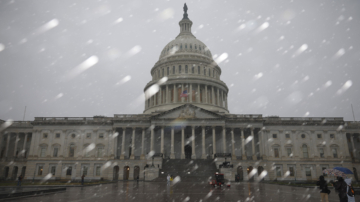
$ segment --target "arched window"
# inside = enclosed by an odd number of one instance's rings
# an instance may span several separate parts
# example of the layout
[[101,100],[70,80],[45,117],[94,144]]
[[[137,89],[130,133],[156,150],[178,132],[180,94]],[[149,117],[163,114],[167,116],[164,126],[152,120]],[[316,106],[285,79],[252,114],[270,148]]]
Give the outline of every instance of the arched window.
[[307,145],[304,144],[302,147],[303,153],[303,158],[308,158],[308,150]]
[[199,46],[199,50],[201,51],[201,46]]
[[209,68],[208,72],[208,76],[211,76],[211,72]]
[[179,65],[179,75],[181,72],[181,65]]
[[198,74],[200,74],[200,66],[198,66]]
[[333,157],[336,158],[338,158],[337,149],[338,148],[332,148]]
[[69,157],[74,157],[75,150],[75,146],[72,142],[72,144],[70,144],[69,151]]
[[172,74],[175,74],[175,66],[173,66],[173,70]]
[[195,49],[197,49],[197,45],[195,43]]
[[192,44],[190,44],[190,49],[192,49]]
[[188,71],[188,67],[189,66],[185,65],[185,72],[187,75]]
[[180,44],[180,50],[182,50],[182,44]]
[[187,44],[185,44],[185,49],[187,49]]

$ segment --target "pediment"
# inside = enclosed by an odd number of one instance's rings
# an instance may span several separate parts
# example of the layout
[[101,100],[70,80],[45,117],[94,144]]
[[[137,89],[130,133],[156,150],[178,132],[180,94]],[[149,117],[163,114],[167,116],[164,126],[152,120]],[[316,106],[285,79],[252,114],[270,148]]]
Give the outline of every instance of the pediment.
[[161,113],[157,115],[153,116],[153,118],[162,119],[219,119],[223,118],[223,116],[196,106],[190,104],[186,104],[175,108]]

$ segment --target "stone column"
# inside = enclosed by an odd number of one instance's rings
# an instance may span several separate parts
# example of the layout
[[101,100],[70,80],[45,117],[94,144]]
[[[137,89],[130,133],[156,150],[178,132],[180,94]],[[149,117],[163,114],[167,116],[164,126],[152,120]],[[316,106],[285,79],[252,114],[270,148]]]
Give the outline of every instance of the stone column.
[[160,105],[162,104],[162,86],[159,86],[159,98],[160,98],[158,102],[159,106]]
[[171,152],[170,157],[171,159],[175,159],[174,148],[174,127],[171,127]]
[[191,159],[196,159],[195,148],[195,126],[190,127],[192,128],[192,154]]
[[220,99],[219,88],[217,88],[217,96],[216,97],[217,101],[217,105],[220,106],[221,106],[220,103]]
[[213,158],[215,158],[216,150],[216,135],[215,131],[216,133],[215,128],[213,125],[212,129],[213,143]]
[[177,99],[176,95],[177,93],[176,92],[177,88],[176,90],[176,84],[174,84],[174,88],[173,97],[173,103],[177,103]]
[[226,140],[226,129],[224,125],[222,132],[223,130],[223,136],[222,134],[223,142],[223,153],[226,153],[227,149]]
[[170,103],[169,102],[169,92],[168,94],[169,90],[168,86],[170,85],[166,85],[166,94],[165,92],[166,98],[166,104]]
[[350,132],[350,138],[352,146],[353,157],[355,161],[357,160],[356,155],[357,157],[356,153],[356,149],[354,143],[354,139],[353,141],[354,137],[355,136],[352,136],[356,134],[351,134]]
[[156,127],[149,127],[151,128],[151,132],[150,147],[150,151],[154,151],[155,153],[154,148],[154,128]]
[[131,148],[131,152],[130,159],[135,159],[134,150],[135,152],[135,137],[136,127],[133,127],[132,130],[132,135]]
[[[181,93],[183,93],[184,89],[184,84],[181,84]],[[184,97],[181,97],[181,103],[185,102],[184,101]],[[180,93],[180,95],[181,95],[181,94]]]
[[18,141],[19,143],[19,133],[16,133],[15,145],[14,152],[13,156],[16,157],[18,156],[16,156]]
[[161,127],[161,152],[164,156],[164,127]]
[[245,143],[244,132],[244,128],[240,128],[241,132],[241,136],[242,150],[242,160],[247,160],[247,157],[245,153]]
[[[7,139],[5,153],[5,157],[7,158],[8,157],[9,145],[10,141],[11,133],[8,133],[7,135]],[[10,170],[9,171],[10,173]]]
[[205,126],[202,126],[202,159],[206,159],[207,156],[206,155],[205,140]]
[[124,128],[126,127],[122,128],[123,132],[122,137],[122,141],[121,152],[120,159],[124,159],[125,149],[125,138],[126,128]]
[[235,144],[234,135],[234,128],[231,128],[231,136],[232,150],[232,159],[235,160],[236,160],[235,149],[235,147],[234,142]]
[[255,152],[255,141],[254,132],[254,128],[251,128],[252,143],[252,156],[253,160],[257,160]]
[[[55,135],[54,130],[50,130],[49,132],[48,139],[48,146],[46,154],[47,157],[51,157],[52,142]],[[80,148],[82,148],[83,144],[82,145],[81,143]]]
[[25,159],[26,148],[26,145],[28,137],[28,133],[25,133],[23,146],[22,155]]
[[192,84],[188,84],[190,85],[190,95],[189,102],[192,103],[192,96],[193,98],[192,94],[193,96],[192,88]]
[[211,86],[211,92],[212,96],[211,94],[212,100],[211,104],[215,105],[215,99],[214,92],[214,88],[215,87]]
[[205,89],[205,103],[208,103],[208,98],[207,89],[207,85],[204,85]]
[[145,159],[144,150],[144,146],[145,132],[146,128],[142,128],[142,139],[141,143],[142,145],[141,150],[141,154],[140,159]]
[[184,144],[184,127],[182,127],[181,130],[181,139],[182,137],[181,142],[181,159],[185,159]]
[[197,91],[196,102],[200,103],[200,86],[201,85],[197,84]]

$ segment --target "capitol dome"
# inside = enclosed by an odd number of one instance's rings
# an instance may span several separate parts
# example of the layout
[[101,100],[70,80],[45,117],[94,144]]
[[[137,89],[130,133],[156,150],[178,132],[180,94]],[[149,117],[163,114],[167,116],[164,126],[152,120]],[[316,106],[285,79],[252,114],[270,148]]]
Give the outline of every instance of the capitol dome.
[[[192,34],[191,29],[193,23],[188,17],[187,8],[184,7],[184,11],[183,19],[179,22],[180,30],[179,35],[162,49],[159,59],[155,64],[151,70],[152,80],[145,86],[144,90],[146,98],[144,114],[164,111],[189,103],[213,112],[225,113],[229,113],[227,103],[228,88],[224,82],[220,80],[221,69],[213,59],[209,48]],[[157,91],[153,94],[154,89]]]

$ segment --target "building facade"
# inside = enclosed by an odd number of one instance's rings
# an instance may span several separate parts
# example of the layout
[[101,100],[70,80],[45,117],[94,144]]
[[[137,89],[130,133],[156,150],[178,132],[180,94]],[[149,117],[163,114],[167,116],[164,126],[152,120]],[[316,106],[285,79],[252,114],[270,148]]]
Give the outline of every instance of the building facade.
[[225,160],[230,161],[234,168],[220,169],[230,181],[238,174],[241,180],[316,180],[323,169],[338,166],[346,167],[353,171],[356,179],[360,164],[360,152],[360,122],[346,122],[340,117],[264,117],[260,114],[231,114],[228,109],[227,98],[229,90],[224,82],[220,79],[221,69],[213,59],[209,48],[191,33],[192,22],[188,17],[185,7],[183,19],[179,22],[180,34],[162,50],[159,59],[151,70],[152,80],[144,87],[145,101],[145,109],[143,114],[116,114],[112,117],[95,116],[91,117],[37,117],[32,121],[0,122],[0,179],[14,179],[21,174],[28,180],[79,180],[83,174],[90,180],[132,180],[136,178],[150,180],[157,177],[162,166],[163,159],[214,159],[218,167]]

